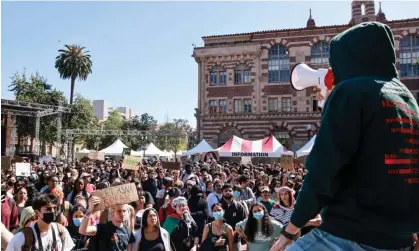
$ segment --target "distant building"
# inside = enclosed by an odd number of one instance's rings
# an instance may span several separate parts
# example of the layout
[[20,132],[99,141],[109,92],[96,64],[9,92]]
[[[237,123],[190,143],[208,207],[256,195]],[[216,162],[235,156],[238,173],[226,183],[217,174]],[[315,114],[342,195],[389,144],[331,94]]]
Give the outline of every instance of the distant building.
[[134,117],[135,116],[135,112],[133,109],[125,107],[115,107],[117,108],[108,107],[108,104],[106,100],[93,100],[92,105],[93,103],[93,109],[95,117],[99,120],[106,120],[111,112],[114,110],[118,110],[120,113],[122,119],[130,119]]
[[377,12],[373,1],[364,0],[347,3],[352,12],[351,20],[346,24],[323,26],[317,26],[310,12],[306,27],[300,28],[251,32],[247,33],[210,36],[203,37],[204,46],[194,48],[193,56],[198,66],[198,104],[196,112],[198,138],[207,140],[213,147],[221,146],[233,135],[247,139],[254,140],[273,135],[282,143],[293,150],[300,148],[315,134],[319,127],[321,115],[318,111],[317,102],[312,89],[295,92],[289,82],[291,69],[297,62],[303,62],[314,68],[329,68],[329,42],[334,36],[356,24],[367,21],[379,21],[386,24],[391,28],[395,38],[395,47],[397,59],[396,65],[402,81],[419,100],[419,39],[419,18],[388,21],[380,5]]

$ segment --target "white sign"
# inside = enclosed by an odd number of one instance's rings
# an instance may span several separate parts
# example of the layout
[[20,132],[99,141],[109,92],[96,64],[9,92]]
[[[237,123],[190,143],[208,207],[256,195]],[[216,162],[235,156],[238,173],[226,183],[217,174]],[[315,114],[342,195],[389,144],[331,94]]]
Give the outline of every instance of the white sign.
[[23,176],[27,177],[30,176],[31,168],[30,163],[15,163],[16,172],[16,176]]

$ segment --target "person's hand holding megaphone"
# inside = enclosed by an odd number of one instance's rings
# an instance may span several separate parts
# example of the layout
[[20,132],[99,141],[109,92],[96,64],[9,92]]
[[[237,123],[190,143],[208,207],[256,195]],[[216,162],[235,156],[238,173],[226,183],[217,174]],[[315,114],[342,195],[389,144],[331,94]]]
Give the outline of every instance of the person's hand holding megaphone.
[[327,99],[334,87],[334,85],[331,90],[327,90],[326,95],[326,97],[323,96],[321,92],[322,89],[317,87],[313,87],[313,91],[316,92],[316,99],[319,101],[321,101],[325,99],[325,98]]

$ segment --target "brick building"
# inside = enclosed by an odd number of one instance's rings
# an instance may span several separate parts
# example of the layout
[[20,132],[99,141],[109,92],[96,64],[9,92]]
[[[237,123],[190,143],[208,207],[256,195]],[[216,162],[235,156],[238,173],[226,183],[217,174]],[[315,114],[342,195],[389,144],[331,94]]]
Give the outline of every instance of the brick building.
[[282,143],[294,151],[306,143],[319,127],[321,115],[318,111],[314,93],[310,90],[295,92],[289,83],[290,71],[297,62],[303,62],[314,68],[327,68],[329,52],[328,42],[336,35],[356,24],[366,21],[380,21],[390,26],[396,39],[397,68],[403,81],[419,100],[419,18],[388,21],[380,5],[376,14],[375,1],[352,1],[352,17],[348,24],[328,26],[316,26],[314,19],[310,15],[305,28],[263,31],[202,37],[205,46],[195,48],[193,55],[198,65],[198,107],[196,108],[197,130],[200,139],[205,139],[214,147],[222,145],[233,135],[252,140],[260,139],[272,134]]

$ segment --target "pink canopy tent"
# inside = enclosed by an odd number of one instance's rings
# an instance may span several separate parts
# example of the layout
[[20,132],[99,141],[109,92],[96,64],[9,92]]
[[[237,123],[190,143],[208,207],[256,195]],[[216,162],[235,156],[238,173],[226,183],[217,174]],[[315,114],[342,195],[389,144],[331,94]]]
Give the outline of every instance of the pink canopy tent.
[[285,148],[273,135],[270,136],[263,139],[252,141],[243,139],[236,136],[232,136],[224,145],[214,150],[219,152],[219,157],[276,157],[278,158],[282,155],[293,155],[294,153]]

